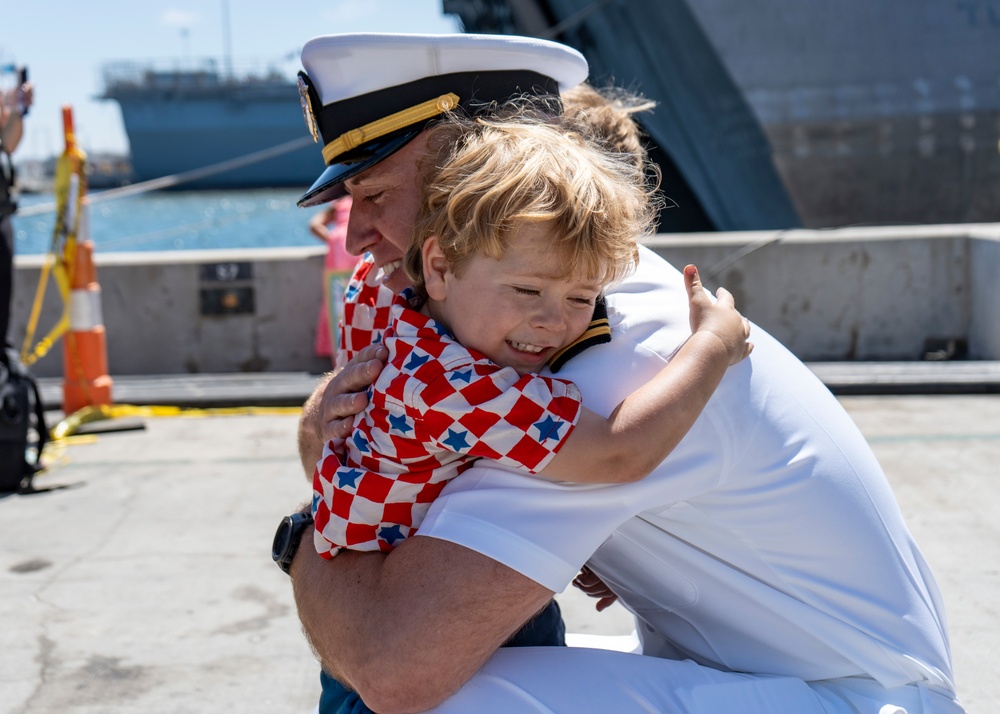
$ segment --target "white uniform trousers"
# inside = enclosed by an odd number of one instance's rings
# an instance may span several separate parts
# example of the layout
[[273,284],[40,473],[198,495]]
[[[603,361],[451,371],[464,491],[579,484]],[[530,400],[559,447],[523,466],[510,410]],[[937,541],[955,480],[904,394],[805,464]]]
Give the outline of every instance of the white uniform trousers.
[[499,650],[474,678],[453,696],[432,711],[436,714],[510,714],[729,714],[734,711],[743,714],[960,714],[965,711],[950,693],[935,691],[917,684],[888,690],[870,679],[850,678],[811,683],[788,677],[721,672],[689,661],[677,661],[606,650],[569,647],[565,648],[509,648]]

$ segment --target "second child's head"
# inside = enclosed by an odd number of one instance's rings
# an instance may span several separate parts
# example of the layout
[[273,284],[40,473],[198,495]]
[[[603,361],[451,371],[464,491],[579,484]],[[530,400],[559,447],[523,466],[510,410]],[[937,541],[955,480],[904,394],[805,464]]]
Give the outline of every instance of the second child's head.
[[651,232],[655,207],[652,200],[653,190],[635,156],[601,148],[581,136],[538,120],[524,118],[506,121],[453,120],[429,129],[428,156],[422,167],[423,200],[406,261],[407,272],[426,301],[426,311],[451,331],[458,341],[503,366],[513,367],[521,373],[539,370],[555,352],[576,340],[588,327],[596,301],[608,285],[625,277],[637,262],[637,239]]

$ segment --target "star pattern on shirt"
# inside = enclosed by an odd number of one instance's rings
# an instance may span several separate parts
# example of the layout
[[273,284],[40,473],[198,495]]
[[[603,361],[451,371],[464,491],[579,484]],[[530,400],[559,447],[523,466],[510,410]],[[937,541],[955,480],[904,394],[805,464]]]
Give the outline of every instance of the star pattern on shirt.
[[552,415],[546,415],[545,419],[534,424],[539,433],[539,441],[543,442],[549,439],[559,439],[559,431],[566,423],[553,418]]
[[397,540],[401,540],[405,537],[401,531],[401,527],[397,523],[390,526],[382,527],[379,531],[379,537],[391,545],[394,545]]
[[467,438],[468,431],[463,431],[459,432],[452,429],[448,429],[448,437],[442,440],[443,443],[456,452],[460,453],[468,449],[469,445],[466,436]]
[[391,429],[396,432],[403,434],[406,434],[413,430],[413,429],[405,415],[390,415],[388,419]]
[[452,382],[462,381],[468,384],[471,383],[472,376],[472,372],[471,368],[466,370],[460,370],[453,372],[449,378]]
[[342,468],[337,471],[338,479],[338,484],[339,488],[344,488],[348,487],[352,488],[356,488],[358,478],[363,477],[364,472],[356,468],[346,469]]
[[364,433],[360,430],[356,429],[353,434],[352,440],[356,448],[363,453],[370,453],[371,451]]
[[415,353],[415,352],[411,354],[409,359],[404,368],[408,370],[415,370],[426,363],[432,358],[426,354],[422,356]]

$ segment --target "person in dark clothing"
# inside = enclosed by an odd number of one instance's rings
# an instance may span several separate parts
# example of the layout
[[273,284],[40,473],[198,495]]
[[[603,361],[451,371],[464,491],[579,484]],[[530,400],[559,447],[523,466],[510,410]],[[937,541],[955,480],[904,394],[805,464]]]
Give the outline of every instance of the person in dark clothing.
[[33,91],[31,83],[25,82],[13,90],[0,94],[0,335],[5,350],[11,347],[9,332],[10,315],[13,290],[13,268],[14,242],[11,218],[17,208],[13,166],[11,156],[17,147],[23,135],[24,117],[32,103]]

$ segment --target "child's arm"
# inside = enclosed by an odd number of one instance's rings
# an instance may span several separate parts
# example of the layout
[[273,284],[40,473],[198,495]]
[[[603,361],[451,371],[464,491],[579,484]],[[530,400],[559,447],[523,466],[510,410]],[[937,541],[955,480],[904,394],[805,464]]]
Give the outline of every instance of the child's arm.
[[688,293],[692,334],[670,362],[649,382],[628,397],[606,418],[586,409],[582,411],[577,424],[557,453],[539,474],[546,479],[586,483],[622,483],[636,481],[651,473],[675,447],[695,422],[730,365],[735,364],[750,354],[753,346],[748,340],[749,323],[735,308],[732,295],[720,287],[716,303],[704,291],[696,268],[689,264],[683,271]]

